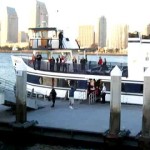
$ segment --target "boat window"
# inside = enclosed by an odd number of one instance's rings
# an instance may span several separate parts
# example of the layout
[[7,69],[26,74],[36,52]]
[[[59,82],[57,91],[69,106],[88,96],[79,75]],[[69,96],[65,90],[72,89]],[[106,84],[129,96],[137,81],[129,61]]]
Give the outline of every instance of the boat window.
[[110,84],[111,86],[110,82],[104,82],[105,86],[106,86],[106,90],[109,91],[110,91]]
[[29,74],[27,76],[27,82],[29,82],[35,84],[40,84],[40,76],[37,76]]
[[143,84],[129,83],[122,83],[122,92],[135,93],[143,93]]
[[77,81],[77,88],[82,89],[87,89],[88,87],[88,83],[87,85],[88,82],[84,80],[81,80]]
[[150,35],[142,35],[142,39],[150,39]]
[[[110,91],[110,89],[111,83],[107,81],[102,81],[103,84],[104,82],[106,89],[106,91]],[[99,85],[100,81],[99,83],[100,80],[97,80],[96,82],[96,86],[101,86]]]
[[63,79],[59,78],[43,77],[29,74],[27,76],[27,82],[35,84],[43,85],[47,86],[51,86],[63,88],[69,88],[71,84],[72,85],[76,87],[74,88],[81,89],[87,89],[87,81],[85,80],[75,80]]
[[87,89],[87,81],[85,80],[71,80],[59,79],[60,82],[56,85],[59,87],[70,87],[71,85],[78,89]]

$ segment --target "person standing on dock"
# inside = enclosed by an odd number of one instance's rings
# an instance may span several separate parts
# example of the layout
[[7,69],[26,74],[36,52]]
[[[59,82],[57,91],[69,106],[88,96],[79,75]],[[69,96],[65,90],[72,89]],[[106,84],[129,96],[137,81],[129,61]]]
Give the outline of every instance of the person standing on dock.
[[75,89],[72,85],[69,91],[69,108],[71,109],[75,109],[73,108],[74,102],[74,95]]
[[52,103],[51,107],[54,107],[55,105],[56,96],[57,94],[53,86],[52,89],[49,96],[50,96],[51,101],[52,99]]
[[104,83],[102,85],[101,95],[102,99],[102,103],[105,103],[106,90],[106,87]]

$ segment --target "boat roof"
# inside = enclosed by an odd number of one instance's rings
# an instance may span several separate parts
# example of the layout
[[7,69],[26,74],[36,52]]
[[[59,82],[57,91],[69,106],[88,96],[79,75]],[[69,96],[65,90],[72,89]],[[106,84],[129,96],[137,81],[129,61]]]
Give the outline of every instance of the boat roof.
[[57,28],[55,27],[35,27],[33,28],[28,28],[29,30],[33,30],[34,32],[43,31],[57,31]]

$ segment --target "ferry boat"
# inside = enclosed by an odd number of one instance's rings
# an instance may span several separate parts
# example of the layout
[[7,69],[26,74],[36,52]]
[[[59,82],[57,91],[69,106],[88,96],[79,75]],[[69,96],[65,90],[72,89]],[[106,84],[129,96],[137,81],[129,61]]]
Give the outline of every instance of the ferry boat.
[[[150,38],[145,39],[140,36],[139,32],[133,33],[129,33],[128,44],[128,63],[126,64],[119,63],[113,64],[108,61],[106,66],[98,65],[97,62],[94,63],[89,60],[87,60],[86,49],[80,49],[77,41],[68,37],[63,37],[63,48],[59,50],[59,40],[58,35],[60,31],[56,28],[42,27],[37,28],[29,28],[31,35],[30,33],[29,46],[32,51],[35,56],[39,52],[42,56],[40,70],[34,67],[33,63],[31,63],[32,55],[11,55],[13,65],[16,71],[21,68],[25,68],[27,72],[27,92],[32,93],[38,95],[48,96],[53,85],[56,90],[58,98],[68,98],[68,90],[70,89],[70,85],[74,85],[76,88],[76,90],[74,98],[83,101],[88,99],[90,103],[95,102],[97,98],[95,92],[95,88],[89,96],[88,94],[88,87],[89,83],[99,86],[101,81],[105,83],[107,91],[106,97],[106,101],[110,102],[110,88],[111,78],[110,74],[113,68],[117,65],[122,72],[122,81],[121,102],[131,104],[143,104],[143,88],[144,72],[149,65],[150,59],[149,61]],[[56,62],[57,57],[65,59],[65,62]],[[51,58],[54,58],[55,62],[52,68]],[[73,63],[73,58],[77,58],[76,59],[77,64]],[[26,105],[31,105],[29,101]],[[37,107],[36,105],[31,107]]]

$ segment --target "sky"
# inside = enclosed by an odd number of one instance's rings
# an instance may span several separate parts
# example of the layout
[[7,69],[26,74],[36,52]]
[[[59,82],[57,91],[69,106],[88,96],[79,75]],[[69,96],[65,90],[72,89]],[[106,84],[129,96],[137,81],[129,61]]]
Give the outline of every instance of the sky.
[[[150,1],[148,0],[38,0],[45,3],[48,11],[49,21],[49,26],[54,26],[58,25],[64,29],[72,30],[76,28],[77,26],[82,25],[88,24],[91,25],[95,25],[97,19],[102,16],[105,16],[109,24],[124,23],[129,24],[132,29],[133,27],[133,30],[141,30],[141,28],[145,25],[150,23],[150,12],[149,14]],[[28,25],[30,13],[30,11],[29,11],[32,7],[32,1],[34,0],[0,0],[0,10],[6,6],[14,7],[15,8],[18,15],[19,23],[19,31],[26,30],[29,28]]]

